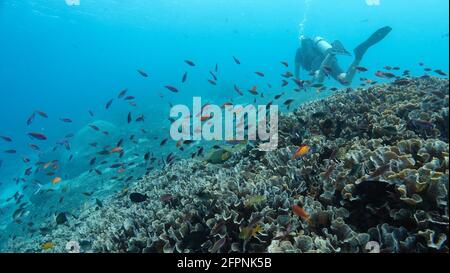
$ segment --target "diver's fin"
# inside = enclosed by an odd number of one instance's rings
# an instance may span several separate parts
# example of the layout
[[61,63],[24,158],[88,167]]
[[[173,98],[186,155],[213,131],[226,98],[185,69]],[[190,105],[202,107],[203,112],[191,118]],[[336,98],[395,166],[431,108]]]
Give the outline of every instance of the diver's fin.
[[331,50],[332,54],[336,55],[340,55],[351,56],[351,53],[347,51],[343,45],[340,41],[337,40],[332,43],[332,48]]
[[369,37],[369,38],[354,49],[355,57],[357,59],[362,59],[363,56],[370,47],[376,44],[382,40],[391,32],[392,28],[388,26],[387,26],[378,30]]

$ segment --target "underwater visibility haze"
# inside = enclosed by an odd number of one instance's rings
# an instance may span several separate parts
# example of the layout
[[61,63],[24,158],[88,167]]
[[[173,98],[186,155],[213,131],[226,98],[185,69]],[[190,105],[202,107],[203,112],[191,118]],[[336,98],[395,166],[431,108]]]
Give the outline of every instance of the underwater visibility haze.
[[[135,253],[330,252],[448,253],[449,99],[448,73],[449,67],[448,14],[449,2],[445,0],[208,0],[0,0],[0,252],[131,252]],[[170,129],[179,117],[169,115],[176,105],[184,105],[192,112],[183,118],[193,125],[196,116],[205,127],[222,123],[214,107],[226,113],[233,105],[278,107],[277,145],[270,150],[261,149],[262,140],[248,138],[254,125],[249,114],[241,123],[247,139],[174,139]],[[200,113],[194,111],[194,97],[201,98]]]

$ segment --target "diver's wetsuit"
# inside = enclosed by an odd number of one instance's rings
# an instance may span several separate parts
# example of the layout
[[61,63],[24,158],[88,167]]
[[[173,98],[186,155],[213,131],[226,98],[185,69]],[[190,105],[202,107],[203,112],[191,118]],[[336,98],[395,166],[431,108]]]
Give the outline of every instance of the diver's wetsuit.
[[[327,55],[321,52],[316,46],[313,40],[309,38],[302,39],[302,45],[298,48],[296,53],[295,60],[296,65],[301,65],[302,68],[312,73],[319,71]],[[327,74],[334,78],[335,80],[340,81],[338,77],[341,73],[344,73],[343,69],[339,65],[335,56],[331,56],[327,66],[329,68]],[[299,75],[295,75],[297,79]],[[296,73],[298,70],[296,68]]]
[[[301,47],[297,49],[295,60],[295,77],[299,79],[300,66],[314,75],[313,81],[320,83],[324,82],[324,77],[328,75],[330,76],[344,85],[350,85],[356,72],[356,69],[368,49],[385,38],[392,28],[388,27],[384,27],[379,29],[374,33],[365,41],[356,47],[354,50],[355,57],[352,63],[345,73],[339,65],[336,56],[337,54],[346,53],[343,55],[351,55],[342,46],[340,42],[336,41],[332,46],[319,36],[314,39],[308,38],[301,38]],[[321,46],[318,45],[320,42]]]

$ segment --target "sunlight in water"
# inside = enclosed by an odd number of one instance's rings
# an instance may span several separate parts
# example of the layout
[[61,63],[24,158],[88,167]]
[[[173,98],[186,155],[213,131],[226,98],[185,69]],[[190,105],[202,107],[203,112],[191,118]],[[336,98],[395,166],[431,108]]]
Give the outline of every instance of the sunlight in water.
[[368,6],[379,6],[380,4],[380,0],[367,0],[365,1]]
[[299,38],[303,36],[305,31],[306,21],[307,23],[307,17],[311,2],[313,1],[311,0],[305,0],[304,3],[304,11],[303,18],[299,25]]
[[80,0],[65,0],[66,4],[70,6],[79,6],[80,4]]

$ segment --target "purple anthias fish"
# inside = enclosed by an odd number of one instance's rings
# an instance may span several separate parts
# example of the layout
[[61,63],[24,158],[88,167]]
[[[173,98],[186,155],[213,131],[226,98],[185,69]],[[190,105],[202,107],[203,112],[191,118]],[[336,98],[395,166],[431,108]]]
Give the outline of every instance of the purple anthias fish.
[[47,140],[47,137],[44,135],[40,133],[32,132],[27,134],[29,135],[29,136],[34,139],[41,140]]
[[65,138],[63,139],[58,141],[57,144],[65,147],[66,150],[70,150],[71,149],[70,144],[67,138]]

